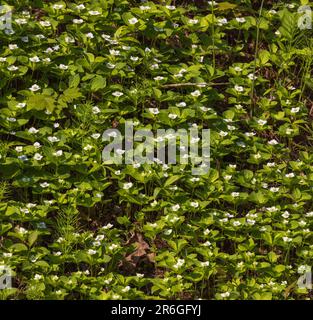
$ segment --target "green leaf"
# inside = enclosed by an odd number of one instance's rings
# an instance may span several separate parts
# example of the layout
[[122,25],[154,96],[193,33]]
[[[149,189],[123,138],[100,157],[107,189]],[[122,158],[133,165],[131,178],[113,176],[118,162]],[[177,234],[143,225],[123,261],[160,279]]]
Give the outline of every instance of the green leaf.
[[12,228],[12,224],[10,223],[6,223],[8,224],[1,224],[0,227],[0,235],[2,235],[6,233],[6,232]]
[[55,106],[55,99],[52,97],[47,95],[41,94],[36,94],[34,95],[29,97],[27,103],[27,110],[48,110],[51,112],[54,110]]
[[218,3],[217,11],[218,10],[220,11],[231,10],[237,7],[237,6],[238,5],[227,2],[220,2],[222,3]]
[[164,185],[164,187],[166,187],[172,184],[181,178],[181,176],[174,175],[176,176],[171,176],[171,177],[167,179]]
[[274,267],[274,271],[278,272],[279,273],[283,272],[284,270],[285,272],[286,267],[283,265],[277,265]]
[[28,237],[28,243],[30,247],[35,243],[38,237],[39,233],[38,231],[34,231],[30,233]]
[[278,258],[275,252],[272,251],[268,253],[268,257],[270,262],[273,263],[275,263],[276,262]]
[[96,76],[91,82],[91,91],[95,92],[96,91],[97,91],[106,87],[106,82],[105,78],[104,78],[101,76]]
[[266,243],[270,245],[274,244],[273,243],[272,237],[270,233],[269,232],[265,232],[261,234],[262,239],[265,240]]
[[72,88],[77,88],[80,82],[80,78],[79,74],[75,74],[75,75],[69,78],[69,87]]
[[12,251],[16,252],[28,251],[28,249],[26,245],[21,243],[17,243],[15,244],[14,244],[10,246],[10,250],[14,250]]

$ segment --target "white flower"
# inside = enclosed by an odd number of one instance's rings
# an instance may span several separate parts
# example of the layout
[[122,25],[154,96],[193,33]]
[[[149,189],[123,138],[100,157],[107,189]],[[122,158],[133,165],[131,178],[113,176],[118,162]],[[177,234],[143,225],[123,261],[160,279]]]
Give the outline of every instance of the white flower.
[[172,211],[178,211],[180,209],[180,205],[179,204],[175,204],[177,205],[174,205],[171,207]]
[[242,23],[246,22],[246,19],[243,17],[237,17],[236,20],[237,22]]
[[282,238],[284,242],[291,242],[292,240],[292,238],[290,238],[286,236]]
[[281,33],[278,29],[276,32],[275,30],[275,35],[279,35],[277,36],[281,35]]
[[268,13],[272,14],[276,14],[278,12],[276,10],[272,9],[268,11],[270,12]]
[[266,164],[268,167],[272,167],[276,166],[276,163],[274,162],[270,162]]
[[104,230],[112,228],[114,226],[110,223],[108,223],[108,224],[102,227],[103,230],[104,228]]
[[254,225],[255,224],[255,220],[249,219],[247,219],[247,223],[250,225]]
[[249,79],[252,80],[256,80],[257,78],[258,77],[253,74],[251,72],[248,76]]
[[175,6],[171,5],[166,5],[166,8],[169,10],[174,10],[177,8]]
[[9,49],[12,50],[18,49],[18,46],[15,44],[9,44]]
[[127,292],[131,289],[130,286],[126,286],[126,287],[121,290],[121,291],[125,293],[126,292]]
[[67,70],[69,67],[63,64],[61,64],[57,67],[59,67],[59,69],[63,70]]
[[234,70],[237,72],[241,72],[242,70],[242,68],[238,66],[234,67]]
[[52,53],[53,51],[53,49],[49,47],[50,48],[48,48],[43,52],[48,53]]
[[287,178],[291,178],[295,177],[295,174],[293,173],[288,173],[290,174],[286,174],[285,177]]
[[36,274],[35,273],[34,280],[38,280],[42,279],[42,275]]
[[19,103],[15,106],[18,108],[24,108],[26,105],[26,103]]
[[55,152],[54,151],[53,155],[58,157],[63,155],[63,151],[61,150],[59,150]]
[[279,191],[279,188],[277,187],[272,187],[271,186],[270,191],[275,193]]
[[237,85],[235,85],[234,89],[239,92],[243,92],[244,90],[245,89],[241,86]]
[[95,38],[94,37],[93,33],[89,32],[90,33],[85,34],[86,37],[91,39]]
[[61,9],[65,6],[62,4],[55,4],[51,7],[54,9],[59,10],[57,9]]
[[135,62],[139,60],[139,57],[131,56],[130,59],[131,60]]
[[196,24],[200,21],[197,19],[189,19],[189,23],[192,24]]
[[196,90],[191,93],[191,94],[193,97],[197,97],[201,95],[201,92],[198,90]]
[[94,147],[88,144],[83,148],[83,150],[88,151],[92,149]]
[[3,256],[6,257],[12,257],[12,253],[3,253]]
[[7,69],[10,71],[15,71],[19,69],[19,67],[12,65],[13,66],[9,66]]
[[158,108],[151,108],[147,109],[150,110],[148,111],[155,115],[159,114],[159,112]]
[[199,207],[199,203],[197,202],[191,202],[190,205],[195,208],[198,208]]
[[106,66],[110,69],[114,69],[116,65],[111,63],[107,63]]
[[22,152],[23,151],[23,147],[22,146],[19,146],[15,147],[15,150],[18,152]]
[[124,94],[122,92],[116,91],[112,93],[113,96],[118,97],[122,96]]
[[92,249],[90,249],[86,252],[90,255],[93,255],[97,253],[97,251]]
[[230,295],[230,293],[228,292],[224,292],[226,293],[221,293],[221,297],[224,298],[231,296]]
[[40,183],[40,186],[43,188],[47,188],[50,184],[46,182],[42,182],[44,183]]
[[79,19],[73,19],[73,23],[76,24],[82,24],[84,21],[85,20]]
[[99,235],[96,237],[96,241],[102,241],[104,239],[104,235]]
[[278,144],[277,140],[273,139],[269,141],[268,140],[268,144],[273,145],[277,145]]
[[156,76],[158,77],[154,77],[155,82],[156,81],[160,81],[164,79],[164,77],[160,76]]
[[41,26],[46,27],[52,26],[50,25],[52,24],[48,21],[41,21],[39,22]]
[[32,62],[35,62],[36,63],[40,61],[40,58],[37,56],[35,56],[28,59]]
[[236,197],[240,196],[240,193],[238,192],[232,192],[231,195],[232,197]]
[[270,212],[277,212],[278,210],[279,209],[274,206],[271,207],[267,207],[266,210]]
[[39,131],[39,130],[33,127],[32,127],[27,131],[32,134],[34,133],[38,133]]
[[62,252],[61,251],[59,251],[52,253],[56,256],[58,256],[62,255]]
[[94,106],[92,109],[92,113],[95,114],[97,114],[101,112],[101,111],[98,106]]
[[301,110],[300,109],[299,107],[296,107],[291,109],[291,113],[297,113]]
[[141,10],[143,11],[148,10],[152,8],[149,6],[141,6],[139,7],[140,9]]
[[96,134],[92,134],[91,136],[93,139],[97,139],[102,135],[99,133],[94,133]]
[[177,263],[174,265],[172,266],[176,269],[177,269],[184,265],[185,261],[184,259],[178,259]]
[[206,267],[210,265],[210,262],[208,261],[204,262],[201,262],[201,266],[204,267]]
[[113,244],[108,247],[110,249],[108,250],[113,250],[119,247],[118,246],[117,244]]
[[149,67],[153,70],[160,68],[159,67],[159,65],[158,64],[154,64]]
[[228,135],[228,132],[222,131],[220,131],[219,134],[221,137],[224,137]]
[[301,274],[302,274],[311,270],[311,269],[312,268],[307,265],[300,265],[298,268],[298,273]]
[[134,17],[134,18],[129,19],[128,22],[132,25],[136,24],[138,21],[138,19]]
[[226,18],[221,18],[219,19],[218,20],[218,25],[221,26],[225,24],[227,24],[227,22],[228,22]]
[[240,226],[241,225],[240,221],[235,221],[233,222],[233,226],[237,227],[235,226]]
[[188,105],[184,102],[181,102],[175,105],[179,106],[177,107],[185,107]]
[[98,15],[101,13],[98,11],[89,11],[87,12],[91,15]]
[[110,51],[109,49],[109,53],[114,56],[116,56],[120,55],[120,51],[118,50],[111,49]]
[[26,24],[27,22],[27,20],[23,18],[18,18],[20,19],[15,19],[15,22],[20,25]]
[[305,216],[308,217],[313,217],[313,211],[309,212],[307,212]]
[[37,91],[41,89],[40,86],[36,85],[38,84],[33,84],[35,85],[31,85],[33,86],[29,88],[29,90],[34,92]]
[[131,182],[127,183],[124,183],[123,188],[123,189],[127,190],[131,188],[133,185],[133,183]]
[[174,120],[175,119],[176,119],[178,115],[177,114],[173,114],[171,112],[168,116],[169,118]]
[[43,157],[41,154],[37,153],[35,153],[34,158],[35,160],[40,161]]
[[53,136],[50,136],[46,139],[48,139],[48,141],[54,143],[52,142],[56,142],[60,141],[57,137]]

